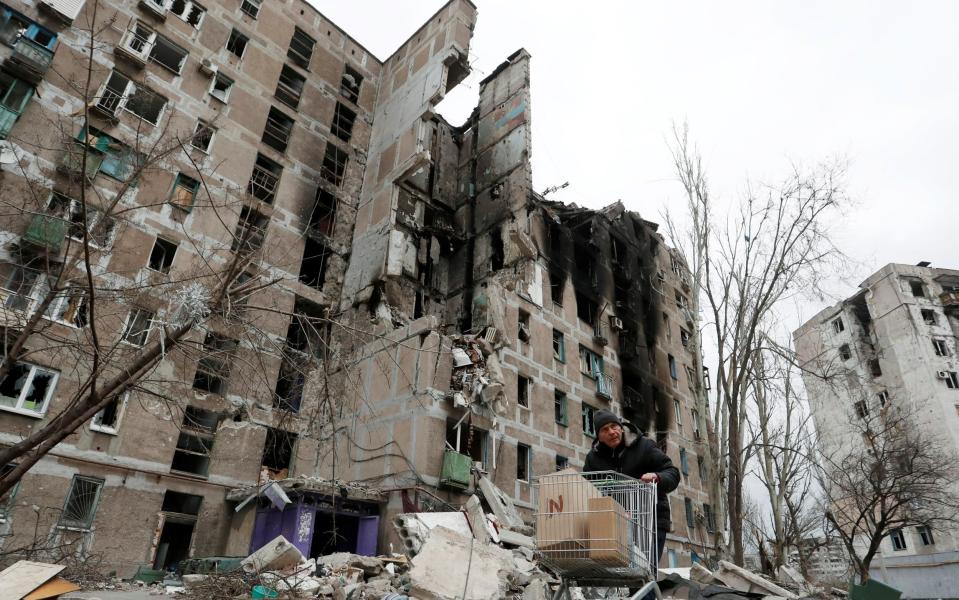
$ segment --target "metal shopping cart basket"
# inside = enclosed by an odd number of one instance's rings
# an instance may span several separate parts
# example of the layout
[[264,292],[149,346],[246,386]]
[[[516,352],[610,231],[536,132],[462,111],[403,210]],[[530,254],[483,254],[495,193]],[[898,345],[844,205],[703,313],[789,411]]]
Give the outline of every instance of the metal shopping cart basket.
[[553,599],[569,598],[569,587],[617,587],[642,588],[631,597],[639,600],[651,591],[660,599],[661,594],[656,583],[657,566],[656,521],[656,485],[643,482],[613,471],[583,473],[567,470],[539,477],[537,481],[536,551],[541,561],[560,575],[561,584]]

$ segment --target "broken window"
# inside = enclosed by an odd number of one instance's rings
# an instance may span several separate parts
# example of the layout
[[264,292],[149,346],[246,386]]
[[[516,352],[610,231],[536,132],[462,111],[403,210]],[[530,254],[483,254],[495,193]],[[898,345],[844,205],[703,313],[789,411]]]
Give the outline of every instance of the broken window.
[[0,264],[0,286],[7,292],[4,306],[14,310],[28,311],[43,293],[48,289],[40,271],[19,264],[4,262]]
[[869,362],[870,371],[873,377],[878,377],[882,376],[882,371],[879,359],[870,359]]
[[126,403],[127,396],[125,395],[112,397],[110,402],[94,415],[91,421],[90,429],[96,431],[113,434],[117,433],[119,426],[122,410]]
[[854,408],[857,416],[861,419],[865,419],[869,414],[868,404],[864,401],[859,401],[854,404]]
[[945,340],[941,339],[933,339],[932,342],[936,356],[948,356],[949,352]]
[[568,426],[568,403],[566,394],[559,390],[554,390],[554,418],[557,423],[563,426]]
[[297,434],[273,428],[267,428],[265,443],[261,463],[266,472],[267,480],[279,480],[286,479],[292,466],[294,455],[294,447],[297,438]]
[[172,0],[169,11],[191,25],[194,29],[199,29],[206,11],[201,5],[191,0]]
[[164,495],[161,507],[162,512],[197,516],[199,513],[203,498],[202,496],[166,490]]
[[550,271],[549,275],[551,298],[555,306],[563,306],[563,296],[565,281],[565,277],[561,274],[555,271]]
[[322,289],[325,282],[325,277],[328,264],[328,260],[331,253],[326,244],[308,237],[305,241],[303,258],[301,264],[299,276],[300,281],[307,285],[316,289]]
[[300,408],[306,376],[311,358],[322,358],[327,354],[329,339],[329,322],[324,316],[324,308],[298,297],[294,306],[294,314],[288,327],[285,347],[282,353],[282,360],[275,390],[273,407],[297,413]]
[[595,325],[596,319],[597,307],[596,303],[591,300],[577,291],[575,296],[577,307],[577,317],[591,326]]
[[300,354],[288,350],[284,352],[274,392],[273,408],[293,412],[298,412],[301,405],[305,380],[305,362]]
[[305,77],[287,65],[283,65],[275,92],[275,97],[288,106],[295,109],[297,108],[303,92],[306,80]]
[[192,210],[195,200],[200,188],[200,182],[197,180],[182,173],[178,173],[175,178],[169,202],[175,206],[188,212]]
[[41,416],[45,413],[56,386],[59,377],[58,372],[27,363],[15,362],[0,380],[0,408],[33,416]]
[[67,288],[58,292],[47,308],[45,316],[50,319],[71,326],[81,328],[88,324],[87,287],[71,283]]
[[266,230],[269,222],[268,218],[249,206],[244,206],[241,211],[231,247],[231,251],[244,255],[255,253],[262,247],[266,234]]
[[164,274],[169,273],[178,247],[176,243],[157,237],[150,255],[148,265],[150,269]]
[[135,181],[131,178],[144,163],[145,157],[142,153],[134,151],[130,146],[94,127],[83,127],[77,138],[79,142],[78,150],[67,155],[67,166],[79,173],[84,152],[82,147],[85,143],[87,163],[86,167],[88,176],[92,178],[99,172],[122,182],[129,181],[135,185]]
[[580,345],[580,360],[581,372],[588,377],[595,378],[597,374],[601,374],[604,370],[603,358],[599,355],[586,347]]
[[674,415],[675,423],[679,432],[682,432],[683,426],[682,409],[679,400],[673,400]]
[[61,513],[58,522],[58,526],[69,528],[89,529],[92,527],[99,501],[100,495],[104,480],[97,478],[78,475],[74,475]]
[[596,437],[596,434],[593,421],[594,414],[597,409],[585,403],[582,403],[581,408],[582,428],[583,434],[589,437]]
[[923,546],[927,546],[934,545],[935,542],[931,528],[928,526],[922,525],[924,526],[917,526],[917,532],[920,538],[921,543]]
[[931,309],[923,309],[920,311],[923,320],[925,324],[933,326],[937,325],[938,320],[935,311]]
[[675,293],[675,299],[677,307],[681,310],[684,310],[688,308],[689,304],[688,298],[684,295],[677,291]]
[[261,6],[262,0],[243,0],[240,8],[243,13],[252,18],[255,19],[257,18]]
[[209,94],[218,100],[224,103],[228,102],[231,90],[234,84],[234,80],[218,72],[214,77],[210,87]]
[[340,149],[332,143],[327,143],[324,157],[321,169],[321,177],[338,187],[342,182],[348,158],[347,152]]
[[688,349],[691,338],[691,334],[683,328],[680,328],[680,337],[681,343],[683,347]]
[[889,395],[887,390],[881,390],[877,395],[877,399],[880,407],[885,406],[889,399]]
[[677,363],[675,357],[671,355],[668,355],[668,364],[669,368],[670,376],[674,381],[678,381],[678,376]]
[[525,482],[530,481],[532,471],[531,456],[532,455],[531,448],[527,445],[518,442],[517,447],[517,473],[516,471],[517,480]]
[[5,139],[19,116],[34,93],[34,88],[30,85],[5,73],[0,73],[0,106],[9,114],[4,123],[0,124],[0,139]]
[[845,327],[842,318],[837,318],[832,321],[832,325],[835,333],[840,333],[844,331]]
[[555,467],[556,471],[560,471],[565,469],[569,467],[569,457],[562,456],[557,454],[555,457]]
[[852,355],[851,354],[851,350],[849,344],[844,344],[839,347],[839,355],[841,360],[846,361],[850,359]]
[[693,509],[693,505],[690,498],[684,498],[685,515],[686,519],[687,527],[691,529],[695,528],[695,517]]
[[271,107],[268,116],[263,132],[262,139],[264,143],[282,153],[288,147],[295,123],[293,119],[274,107]]
[[136,346],[143,346],[147,341],[152,325],[154,314],[152,311],[137,308],[132,310],[129,314],[121,339],[123,341]]
[[356,113],[341,103],[337,102],[331,127],[331,133],[340,139],[346,142],[350,141],[354,124],[356,117]]
[[956,372],[948,371],[940,371],[940,377],[946,380],[947,388],[952,389],[959,389],[959,376]]
[[706,523],[706,528],[708,532],[714,532],[716,529],[715,516],[713,512],[710,504],[703,503],[703,511]]
[[[0,495],[0,524],[6,523],[10,517],[10,512],[13,506],[15,497],[21,482],[17,481],[9,490]],[[15,469],[17,465],[14,463],[9,463],[0,468],[0,479],[6,477],[9,473]]]
[[249,38],[233,27],[226,46],[228,51],[238,58],[242,59],[249,41]]
[[346,99],[355,104],[358,104],[358,100],[363,79],[362,75],[357,71],[348,65],[346,65],[341,79],[340,92]]
[[193,384],[194,389],[202,390],[223,395],[226,391],[227,385],[234,353],[237,346],[236,340],[211,332],[207,332],[203,344],[202,350],[203,354],[198,361]]
[[335,196],[322,188],[318,188],[314,206],[310,219],[310,227],[314,232],[327,236],[332,236],[335,223],[337,200]]
[[206,477],[209,470],[210,456],[213,446],[216,430],[220,420],[220,415],[215,412],[191,406],[187,406],[185,410],[181,429],[171,465],[171,471],[193,474]]
[[297,26],[291,39],[287,55],[294,64],[305,69],[309,69],[311,59],[315,44],[315,40]]
[[907,546],[905,538],[903,532],[901,528],[898,528],[889,533],[889,535],[893,550],[898,551],[906,550]]
[[488,432],[471,424],[460,422],[457,426],[457,421],[448,418],[447,425],[447,444],[455,451],[468,456],[475,462],[481,463],[485,470],[488,466],[488,451],[489,437]]
[[518,340],[524,343],[530,343],[531,339],[530,318],[529,313],[523,310],[519,310],[518,315],[518,327],[517,334]]
[[274,201],[282,171],[282,167],[277,163],[263,155],[258,153],[248,186],[248,193],[260,200],[270,204]]
[[908,283],[910,288],[911,293],[914,297],[918,297],[922,298],[926,297],[924,286],[922,282],[914,280],[910,280]]
[[697,458],[698,468],[700,479],[703,485],[707,484],[708,477],[708,473],[707,466],[705,460],[701,457]]
[[556,329],[553,329],[552,343],[554,359],[564,364],[566,360],[565,351],[565,341],[564,334],[560,331]]
[[501,231],[498,227],[494,227],[490,232],[490,270],[497,271],[503,268],[505,261],[505,250]]
[[209,154],[211,148],[214,135],[216,130],[208,123],[200,119],[197,123],[191,142],[191,146]]
[[517,402],[520,407],[530,408],[530,379],[521,375],[517,377]]
[[181,72],[184,63],[188,55],[188,52],[164,36],[157,35],[150,54],[150,60],[178,74]]
[[86,231],[89,243],[95,247],[104,248],[110,245],[116,230],[116,221],[112,217],[104,215],[103,211],[87,205],[86,210],[85,223],[83,205],[79,202],[55,191],[49,200],[48,213],[68,222],[66,235],[75,241],[82,242]]
[[689,471],[688,455],[686,449],[683,447],[681,447],[679,457],[680,455],[680,469],[682,474],[688,477]]
[[111,116],[116,116],[119,110],[123,108],[150,123],[156,125],[166,103],[167,99],[116,71],[113,71],[100,94],[96,106],[100,110]]

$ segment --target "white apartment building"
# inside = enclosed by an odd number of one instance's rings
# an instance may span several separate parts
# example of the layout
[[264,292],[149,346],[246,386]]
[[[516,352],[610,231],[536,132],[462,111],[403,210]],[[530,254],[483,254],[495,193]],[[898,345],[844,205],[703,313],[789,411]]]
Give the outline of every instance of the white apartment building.
[[[865,280],[855,295],[818,313],[794,332],[795,347],[801,363],[815,370],[840,367],[855,384],[847,387],[824,384],[817,376],[806,374],[804,380],[820,444],[828,454],[861,440],[851,423],[865,411],[877,411],[891,403],[916,416],[921,427],[959,451],[959,361],[957,339],[959,332],[959,270],[935,268],[924,262],[917,265],[888,264]],[[903,591],[906,598],[956,597],[955,582],[959,581],[959,533],[911,527],[888,536],[870,569],[874,578]]]

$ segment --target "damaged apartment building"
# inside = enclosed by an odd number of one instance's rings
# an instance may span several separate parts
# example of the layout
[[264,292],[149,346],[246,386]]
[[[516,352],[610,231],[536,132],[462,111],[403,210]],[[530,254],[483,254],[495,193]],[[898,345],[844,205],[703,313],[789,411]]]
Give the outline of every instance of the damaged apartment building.
[[[0,501],[0,543],[5,551],[36,543],[93,554],[125,576],[141,568],[170,569],[187,557],[243,556],[282,533],[308,557],[340,550],[372,555],[402,548],[391,523],[398,513],[458,508],[485,476],[528,518],[535,507],[535,478],[568,466],[579,468],[594,438],[592,412],[605,408],[629,418],[666,449],[684,477],[671,499],[673,522],[664,563],[673,567],[715,555],[722,521],[713,489],[715,469],[702,458],[713,430],[696,408],[697,365],[688,271],[651,224],[617,202],[599,211],[550,201],[531,188],[530,54],[519,49],[479,84],[479,103],[465,124],[451,125],[435,109],[440,100],[470,73],[467,57],[477,10],[468,0],[449,1],[387,59],[378,59],[303,0],[6,0],[0,25],[2,182],[8,219],[0,233],[0,283],[5,351],[18,354],[0,383],[0,444],[10,446],[46,425],[86,389],[93,347],[116,369],[156,356],[99,411],[51,450]],[[10,344],[26,329],[34,331],[19,350]],[[170,331],[186,331],[168,347]]]

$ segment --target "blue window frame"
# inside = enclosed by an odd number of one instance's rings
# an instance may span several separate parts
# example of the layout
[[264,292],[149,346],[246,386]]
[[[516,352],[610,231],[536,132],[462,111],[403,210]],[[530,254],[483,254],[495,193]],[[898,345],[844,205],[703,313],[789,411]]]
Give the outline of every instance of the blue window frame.
[[0,139],[6,139],[15,123],[22,113],[34,92],[34,88],[27,83],[5,73],[0,73]]

